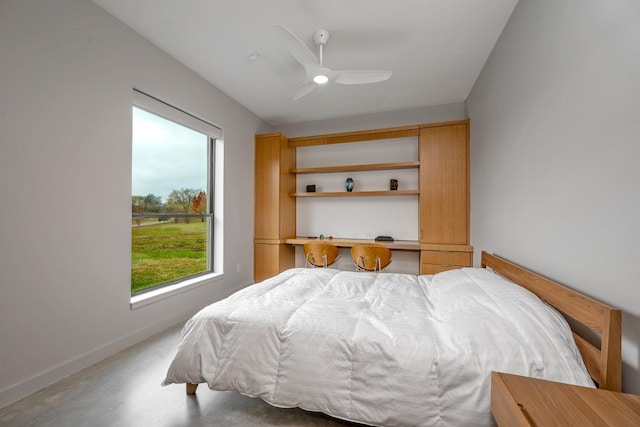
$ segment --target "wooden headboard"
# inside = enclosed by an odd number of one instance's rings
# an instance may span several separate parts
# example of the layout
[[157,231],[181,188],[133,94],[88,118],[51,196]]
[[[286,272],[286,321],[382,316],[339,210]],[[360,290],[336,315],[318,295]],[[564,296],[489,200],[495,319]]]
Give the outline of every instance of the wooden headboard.
[[600,348],[590,343],[581,329],[572,327],[575,341],[584,361],[585,365],[591,376],[601,389],[621,391],[621,369],[622,365],[621,354],[621,311],[598,301],[501,258],[483,251],[482,256],[482,267],[491,269],[532,292],[562,313],[601,337]]

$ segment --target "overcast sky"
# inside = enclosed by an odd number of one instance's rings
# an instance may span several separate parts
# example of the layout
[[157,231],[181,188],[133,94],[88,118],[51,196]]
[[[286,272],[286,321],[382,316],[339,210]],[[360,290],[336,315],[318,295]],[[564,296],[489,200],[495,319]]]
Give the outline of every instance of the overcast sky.
[[132,195],[143,196],[150,194],[161,197],[163,203],[167,202],[167,197],[173,189],[188,188],[206,190],[207,186],[207,136],[203,134],[159,117],[134,107],[133,112],[133,142]]

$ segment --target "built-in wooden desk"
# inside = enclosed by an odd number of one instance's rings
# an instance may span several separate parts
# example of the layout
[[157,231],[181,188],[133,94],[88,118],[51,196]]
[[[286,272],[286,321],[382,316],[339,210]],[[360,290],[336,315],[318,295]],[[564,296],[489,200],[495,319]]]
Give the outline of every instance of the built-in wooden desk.
[[[326,238],[322,242],[344,248],[350,248],[356,245],[362,244],[381,245],[393,250],[420,252],[420,266],[419,270],[420,274],[435,274],[447,270],[465,267],[469,267],[473,265],[473,246],[466,245],[427,244],[412,240],[394,240],[393,242],[381,241],[377,241],[370,239]],[[303,245],[310,242],[315,242],[322,241],[317,238],[311,237],[298,236],[284,239],[284,243],[290,245]]]
[[363,244],[384,246],[392,250],[416,251],[420,251],[421,247],[418,241],[406,240],[382,241],[377,241],[370,239],[356,239],[334,238],[325,238],[321,240],[318,238],[297,236],[297,237],[284,239],[286,244],[295,245],[302,245],[313,242],[321,242],[339,247],[349,248],[354,246]]
[[594,389],[504,373],[492,372],[491,391],[491,411],[499,427],[538,426],[561,427],[616,426],[614,427],[640,426],[640,396],[606,390]]

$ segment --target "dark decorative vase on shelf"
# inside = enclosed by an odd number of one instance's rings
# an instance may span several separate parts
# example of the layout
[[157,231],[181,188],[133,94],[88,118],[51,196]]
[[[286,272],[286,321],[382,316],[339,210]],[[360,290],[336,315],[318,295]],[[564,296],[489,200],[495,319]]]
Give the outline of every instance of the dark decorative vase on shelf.
[[352,192],[354,184],[353,178],[349,177],[346,180],[346,188],[347,192]]

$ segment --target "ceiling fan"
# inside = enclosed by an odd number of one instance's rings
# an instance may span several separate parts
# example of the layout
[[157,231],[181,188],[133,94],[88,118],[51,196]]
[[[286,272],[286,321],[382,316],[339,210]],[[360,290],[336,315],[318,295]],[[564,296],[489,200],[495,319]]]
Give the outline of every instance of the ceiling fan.
[[275,27],[278,34],[293,57],[306,68],[306,81],[296,89],[290,97],[293,102],[312,92],[319,85],[330,83],[335,83],[347,85],[374,83],[384,81],[390,78],[392,71],[370,70],[348,70],[334,71],[328,68],[323,65],[323,49],[329,39],[330,35],[328,31],[323,29],[315,31],[313,35],[314,42],[318,48],[319,53],[318,57],[297,37],[290,31],[282,25],[276,25]]

